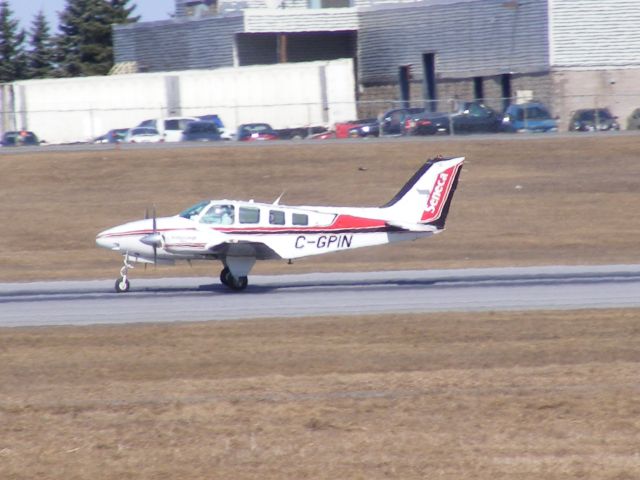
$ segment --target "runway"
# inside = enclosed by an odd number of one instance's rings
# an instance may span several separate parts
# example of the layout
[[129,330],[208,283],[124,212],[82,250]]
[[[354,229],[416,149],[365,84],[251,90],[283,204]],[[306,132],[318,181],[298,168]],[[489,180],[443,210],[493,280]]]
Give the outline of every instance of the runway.
[[426,312],[640,307],[640,264],[584,267],[545,267],[310,274],[266,276],[250,276],[250,286],[244,292],[234,292],[207,278],[132,279],[132,290],[125,294],[115,294],[112,280],[0,284],[0,327],[59,325],[76,325],[225,320],[258,318]]

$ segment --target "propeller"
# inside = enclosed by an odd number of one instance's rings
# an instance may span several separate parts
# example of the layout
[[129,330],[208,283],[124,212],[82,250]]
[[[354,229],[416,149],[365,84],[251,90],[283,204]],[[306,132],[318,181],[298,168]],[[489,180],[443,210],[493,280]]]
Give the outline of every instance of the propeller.
[[[145,244],[153,247],[153,252],[154,256],[153,260],[154,266],[157,262],[157,248],[163,245],[164,241],[162,234],[159,233],[157,229],[156,209],[155,204],[152,208],[152,233],[141,238],[140,241]],[[145,220],[149,219],[149,210],[148,207],[145,211]]]

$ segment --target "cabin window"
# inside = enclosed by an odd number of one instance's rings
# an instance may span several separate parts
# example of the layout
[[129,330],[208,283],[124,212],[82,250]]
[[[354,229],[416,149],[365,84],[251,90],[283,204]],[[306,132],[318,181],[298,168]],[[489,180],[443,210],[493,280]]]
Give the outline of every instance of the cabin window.
[[215,224],[228,225],[234,222],[234,205],[212,205],[209,209],[202,217],[200,221],[201,223],[210,224]]
[[284,225],[285,223],[285,215],[284,211],[270,210],[269,215],[269,223],[273,225]]
[[260,219],[260,208],[241,207],[239,210],[239,220],[241,224],[250,224],[259,223]]
[[292,221],[293,225],[305,226],[308,225],[309,221],[308,219],[308,215],[304,214],[294,213],[292,215]]

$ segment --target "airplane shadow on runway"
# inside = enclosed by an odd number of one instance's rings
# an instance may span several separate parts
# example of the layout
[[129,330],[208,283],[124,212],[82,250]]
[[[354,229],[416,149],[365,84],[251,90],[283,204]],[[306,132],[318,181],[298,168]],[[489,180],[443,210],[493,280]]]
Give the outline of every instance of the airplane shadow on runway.
[[364,289],[368,291],[387,290],[391,288],[436,289],[490,288],[495,287],[508,288],[526,287],[598,284],[624,284],[640,282],[640,272],[610,276],[584,276],[565,274],[534,276],[528,275],[498,276],[477,276],[473,277],[459,276],[432,278],[401,279],[395,278],[381,278],[366,280],[316,280],[312,281],[296,280],[287,282],[275,279],[272,283],[262,282],[251,284],[244,291],[236,292],[217,282],[191,286],[137,286],[133,284],[130,292],[121,295],[108,288],[93,287],[85,289],[64,289],[14,290],[0,293],[0,304],[30,302],[85,300],[93,298],[116,300],[126,299],[133,300],[137,298],[153,296],[169,297],[174,296],[180,297],[210,293],[223,295],[261,295],[281,292],[289,294],[306,293],[311,289],[321,290],[326,292]]

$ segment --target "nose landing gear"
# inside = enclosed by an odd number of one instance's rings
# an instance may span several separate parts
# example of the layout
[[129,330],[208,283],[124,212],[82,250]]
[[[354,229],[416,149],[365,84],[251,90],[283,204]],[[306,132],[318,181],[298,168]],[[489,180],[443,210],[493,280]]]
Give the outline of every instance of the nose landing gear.
[[128,270],[135,267],[129,263],[128,252],[124,257],[124,265],[120,271],[120,277],[116,280],[115,285],[115,291],[118,293],[127,293],[130,289],[130,283],[128,279]]

